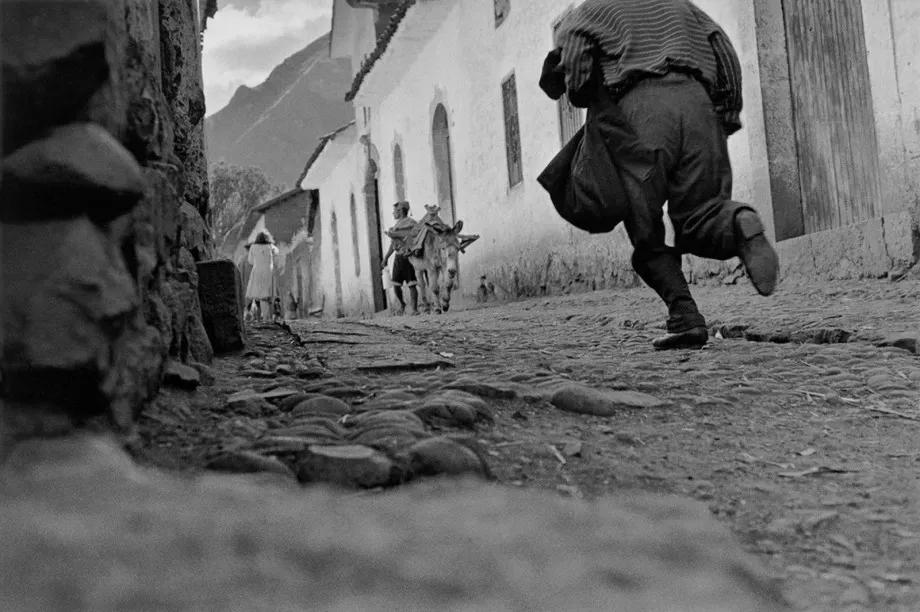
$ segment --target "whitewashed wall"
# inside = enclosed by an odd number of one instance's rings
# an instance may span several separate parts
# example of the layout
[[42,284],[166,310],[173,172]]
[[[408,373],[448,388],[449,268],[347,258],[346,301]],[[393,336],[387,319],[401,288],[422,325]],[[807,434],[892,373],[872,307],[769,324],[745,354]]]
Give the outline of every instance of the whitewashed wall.
[[[357,144],[334,144],[327,145],[326,155],[336,154],[330,148],[341,147],[338,163],[334,164],[324,176],[311,182],[309,174],[304,184],[310,188],[318,188],[320,192],[319,221],[322,233],[321,250],[321,283],[325,301],[324,316],[336,317],[336,282],[332,214],[336,214],[342,294],[343,313],[348,316],[359,316],[373,313],[371,274],[379,274],[379,270],[371,270],[363,189],[363,178],[366,164],[362,147]],[[350,197],[353,193],[356,201],[357,222],[353,225],[350,207]],[[354,247],[353,233],[356,224],[358,251]],[[355,260],[359,262],[360,268],[356,273]]]
[[[355,107],[370,106],[373,110],[368,130],[380,153],[381,214],[387,215],[396,196],[392,155],[395,142],[400,143],[404,156],[407,195],[415,216],[423,214],[422,205],[437,200],[431,126],[434,109],[440,101],[449,112],[456,210],[467,231],[483,235],[461,259],[463,293],[473,294],[483,273],[508,293],[539,293],[541,285],[557,291],[570,285],[599,288],[633,280],[628,260],[630,250],[622,228],[610,235],[592,236],[569,227],[557,215],[536,177],[561,146],[557,106],[537,86],[543,58],[552,45],[552,25],[569,5],[552,0],[512,1],[510,14],[500,27],[495,28],[491,0],[467,0],[457,3],[437,31],[419,51],[413,64],[401,67],[388,92],[358,99]],[[767,164],[751,164],[752,157],[767,159],[757,74],[757,53],[752,4],[709,0],[698,3],[723,25],[738,45],[746,73],[746,131],[731,140],[731,152],[736,174],[736,197],[750,201],[771,221]],[[513,71],[516,76],[524,181],[512,188],[508,187],[501,81]],[[426,10],[423,2],[412,10]],[[402,44],[398,33],[392,44]]]
[[[355,99],[358,132],[368,134],[379,155],[380,213],[384,228],[389,224],[391,205],[396,199],[393,160],[394,145],[400,144],[404,160],[406,192],[415,218],[424,214],[423,205],[438,201],[432,143],[432,117],[437,103],[445,104],[449,118],[456,213],[468,232],[483,236],[461,259],[461,288],[467,299],[474,294],[480,275],[486,275],[508,296],[606,287],[635,281],[628,260],[631,249],[622,228],[609,235],[593,236],[571,228],[558,217],[536,178],[560,146],[557,106],[537,88],[542,59],[552,43],[552,25],[571,4],[550,0],[512,0],[510,13],[502,25],[496,29],[491,0],[421,0],[411,11],[415,29],[402,27],[372,72],[373,86],[365,86]],[[914,0],[862,0],[867,46],[882,164],[885,202],[880,208],[887,213],[917,209],[920,180],[920,41],[914,34],[920,25],[920,4]],[[771,235],[774,227],[758,55],[754,0],[697,0],[697,4],[725,29],[739,53],[744,72],[744,130],[728,140],[734,175],[734,198],[749,203],[761,213]],[[516,78],[524,181],[512,188],[508,185],[501,83],[513,71]],[[826,237],[805,237],[784,242],[792,269],[828,244]],[[894,242],[883,236],[885,248],[912,251],[909,227]],[[856,230],[853,248],[876,250],[868,231]],[[713,272],[718,266],[696,260],[691,263],[696,273]],[[399,53],[401,44],[413,47],[411,53]],[[437,18],[424,23],[425,10]],[[371,112],[366,122],[364,106]]]
[[[908,208],[920,206],[920,35],[920,3],[916,0],[863,0],[864,4],[864,18],[874,26],[871,30],[872,35],[867,34],[871,74],[880,82],[873,81],[874,95],[883,166],[886,196],[889,201],[883,210],[890,211]],[[871,60],[878,56],[878,63]]]

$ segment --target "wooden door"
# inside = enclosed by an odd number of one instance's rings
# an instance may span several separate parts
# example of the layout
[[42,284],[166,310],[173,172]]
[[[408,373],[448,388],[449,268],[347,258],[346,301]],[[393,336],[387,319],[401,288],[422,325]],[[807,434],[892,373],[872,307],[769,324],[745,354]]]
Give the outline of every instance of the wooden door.
[[383,230],[381,224],[379,210],[379,194],[377,176],[378,170],[375,162],[369,158],[364,190],[367,227],[367,232],[369,243],[371,284],[375,312],[380,312],[387,309],[386,290],[383,285],[381,274],[381,264],[383,257],[383,244],[382,240]]
[[866,220],[878,214],[881,192],[878,148],[860,0],[783,0],[793,117],[797,150],[804,232],[811,233]]

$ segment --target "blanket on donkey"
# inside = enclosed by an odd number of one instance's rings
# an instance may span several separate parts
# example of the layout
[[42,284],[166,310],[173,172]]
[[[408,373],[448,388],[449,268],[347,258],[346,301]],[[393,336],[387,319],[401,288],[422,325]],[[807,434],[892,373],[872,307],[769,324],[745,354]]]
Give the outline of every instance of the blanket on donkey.
[[386,233],[396,244],[397,252],[415,257],[421,257],[423,253],[423,247],[428,233],[434,231],[439,233],[452,229],[436,214],[428,213],[418,222],[407,217],[402,219]]

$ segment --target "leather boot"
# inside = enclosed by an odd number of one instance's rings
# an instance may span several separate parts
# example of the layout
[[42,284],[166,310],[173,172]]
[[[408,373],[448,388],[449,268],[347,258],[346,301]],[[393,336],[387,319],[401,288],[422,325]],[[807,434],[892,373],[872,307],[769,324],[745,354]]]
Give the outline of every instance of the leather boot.
[[706,327],[698,326],[682,332],[670,333],[654,340],[653,345],[654,349],[659,350],[686,349],[698,349],[703,347],[708,341],[708,331]]

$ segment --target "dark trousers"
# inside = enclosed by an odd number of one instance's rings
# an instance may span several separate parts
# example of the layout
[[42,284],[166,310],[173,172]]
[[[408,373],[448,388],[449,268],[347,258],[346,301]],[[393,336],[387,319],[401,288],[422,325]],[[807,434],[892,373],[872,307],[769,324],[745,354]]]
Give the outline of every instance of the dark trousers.
[[[630,203],[624,224],[634,248],[632,265],[643,281],[655,290],[668,307],[667,331],[680,332],[706,323],[692,297],[681,267],[681,255],[687,253],[723,261],[737,255],[734,227],[735,213],[750,206],[731,200],[732,175],[727,148],[727,138],[707,93],[701,84],[687,75],[673,73],[664,77],[642,80],[617,101],[605,94],[598,97],[599,112],[615,112],[631,129],[635,137],[608,140],[607,144],[617,163]],[[665,201],[675,232],[675,247],[666,247],[663,208]]]

